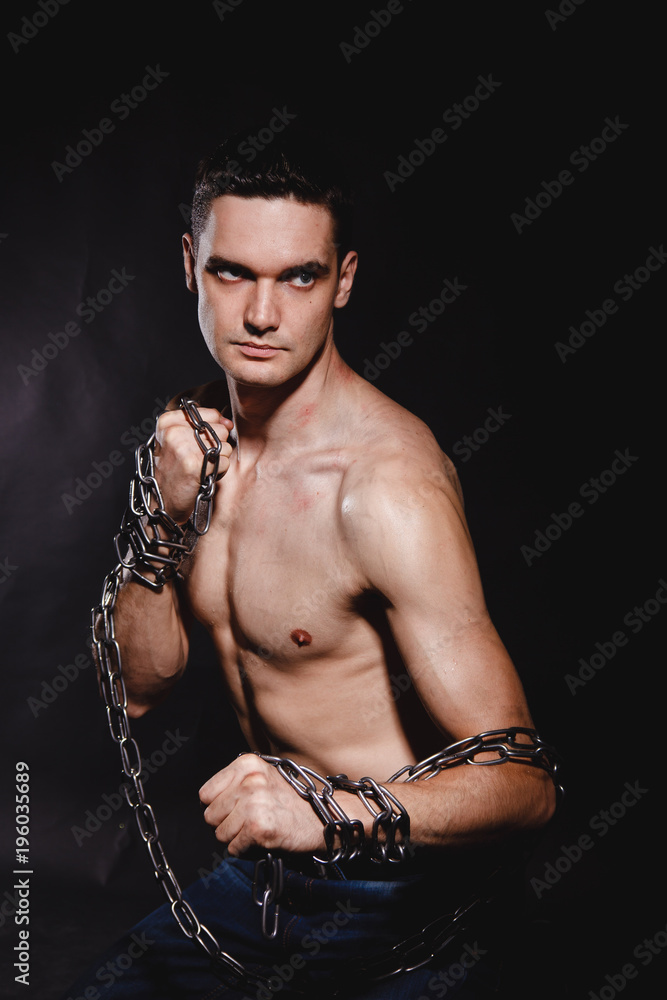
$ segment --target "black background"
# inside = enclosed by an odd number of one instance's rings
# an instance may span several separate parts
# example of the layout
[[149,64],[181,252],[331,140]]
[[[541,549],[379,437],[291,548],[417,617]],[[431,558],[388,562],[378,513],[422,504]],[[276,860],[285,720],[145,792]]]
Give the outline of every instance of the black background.
[[[3,652],[2,803],[8,826],[2,856],[2,996],[59,997],[74,977],[125,929],[162,901],[127,804],[88,837],[74,837],[122,780],[91,666],[65,685],[66,666],[87,655],[88,612],[114,559],[112,539],[126,501],[134,431],[177,391],[218,376],[198,331],[194,298],[184,289],[180,250],[196,161],[231,130],[258,134],[280,109],[324,131],[341,151],[358,190],[360,267],[351,303],[337,318],[338,349],[359,373],[404,329],[415,337],[374,383],[426,421],[458,466],[491,614],[522,675],[538,728],[566,757],[567,801],[530,866],[526,881],[527,928],[510,912],[520,956],[544,966],[540,996],[612,997],[610,981],[630,961],[638,972],[622,989],[628,997],[653,997],[667,958],[660,953],[645,967],[632,951],[665,928],[661,767],[662,675],[661,610],[633,631],[624,617],[654,597],[667,568],[663,552],[662,391],[663,268],[624,302],[613,285],[636,270],[667,236],[663,191],[664,108],[658,22],[647,5],[561,4],[570,14],[551,24],[541,4],[407,4],[357,52],[341,49],[370,18],[371,5],[301,5],[191,2],[171,14],[163,4],[87,5],[71,0],[43,25],[38,3],[4,5],[4,141],[0,248],[4,339],[2,567]],[[221,695],[207,641],[198,635],[189,671],[167,702],[132,727],[146,758],[160,748],[168,732],[180,733],[184,744],[146,783],[172,864],[183,886],[212,864],[217,845],[202,821],[195,789],[243,746]],[[11,949],[18,939],[11,903],[14,864],[13,763],[28,761],[31,775],[31,986],[15,984]],[[554,346],[611,297],[620,308],[563,363]],[[568,167],[574,181],[520,233],[510,217]],[[384,176],[439,126],[449,138],[392,191]],[[423,333],[408,325],[408,316],[438,296],[446,277],[466,289]],[[572,152],[601,135],[607,116],[628,126],[582,173],[568,161]],[[115,126],[80,164],[58,177],[53,166],[106,116]],[[76,314],[77,304],[107,287],[113,268],[134,277],[88,325]],[[441,117],[489,75],[500,85],[455,131]],[[114,101],[140,84],[149,65],[169,75],[123,120],[110,110]],[[577,500],[584,511],[543,553],[527,558],[522,549]],[[581,486],[610,467],[617,449],[636,458],[593,505],[580,495]],[[573,692],[566,680],[620,629],[629,641]],[[490,407],[512,416],[469,459],[456,444],[482,426]],[[619,801],[628,781],[647,791],[603,835],[595,817]],[[585,833],[593,846],[552,885],[545,873]],[[82,329],[62,350],[39,353],[72,320]],[[79,503],[74,491],[96,468],[109,471]]]

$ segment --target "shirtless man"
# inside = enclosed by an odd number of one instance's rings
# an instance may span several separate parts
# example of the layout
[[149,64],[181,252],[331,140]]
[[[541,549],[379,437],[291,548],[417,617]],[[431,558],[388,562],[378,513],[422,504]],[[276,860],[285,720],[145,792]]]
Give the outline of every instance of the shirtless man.
[[[323,854],[323,822],[262,754],[289,758],[324,775],[372,776],[379,781],[452,743],[488,730],[533,726],[520,681],[486,608],[456,473],[426,425],[349,369],[334,344],[334,313],[348,303],[357,267],[357,253],[346,245],[341,194],[333,182],[325,192],[294,181],[300,164],[285,166],[278,140],[241,175],[229,171],[218,153],[199,177],[191,233],[183,237],[186,284],[198,298],[199,323],[208,348],[227,378],[193,393],[201,414],[223,443],[210,527],[180,568],[180,578],[156,593],[133,581],[125,584],[118,598],[116,621],[131,716],[140,716],[164,698],[187,668],[189,626],[194,616],[212,636],[227,690],[250,750],[214,774],[199,791],[205,818],[233,860],[260,856],[268,850],[287,859]],[[492,767],[454,767],[427,780],[391,786],[410,818],[411,839],[432,859],[459,856],[543,827],[554,811],[554,785],[541,768],[506,764]],[[192,515],[203,457],[184,412],[174,407],[159,418],[154,464],[167,511],[180,524]],[[419,997],[433,970],[421,970],[377,986],[359,984],[354,997]],[[369,841],[373,819],[353,792],[337,791],[335,797],[350,818],[362,820]],[[246,996],[219,984],[210,994],[197,978],[198,988],[177,996]],[[400,879],[396,866],[375,865],[379,879]],[[355,861],[339,877],[355,888]],[[392,677],[404,679],[399,697],[391,691]],[[254,936],[263,947],[256,908]]]

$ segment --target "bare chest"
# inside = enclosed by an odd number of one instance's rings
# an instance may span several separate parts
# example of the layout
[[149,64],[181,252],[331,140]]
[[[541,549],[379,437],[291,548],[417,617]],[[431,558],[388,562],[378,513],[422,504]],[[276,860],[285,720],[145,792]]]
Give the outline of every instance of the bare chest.
[[345,644],[346,630],[352,625],[355,582],[349,556],[342,539],[338,512],[340,475],[333,469],[307,472],[292,471],[269,474],[244,483],[239,476],[225,477],[217,492],[209,534],[200,539],[188,578],[189,601],[197,618],[214,634],[225,659],[256,657],[286,666],[318,657],[335,655]]

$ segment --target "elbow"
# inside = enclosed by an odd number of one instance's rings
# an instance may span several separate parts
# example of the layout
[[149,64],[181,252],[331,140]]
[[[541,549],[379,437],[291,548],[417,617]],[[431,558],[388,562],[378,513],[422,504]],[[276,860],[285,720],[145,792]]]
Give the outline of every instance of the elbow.
[[[168,696],[181,675],[183,671],[179,671],[171,677],[164,679],[157,685],[154,681],[149,685],[132,683],[132,679],[124,684],[125,702],[125,709],[129,718],[134,719],[140,718],[162,703]],[[100,695],[102,699],[106,703],[104,692],[100,681]]]
[[128,717],[132,719],[140,718],[165,701],[177,681],[181,677],[181,671],[159,685],[153,685],[149,687],[137,688],[134,692],[130,689],[126,691],[127,711]]
[[531,777],[530,788],[523,816],[525,829],[529,831],[538,831],[546,827],[554,816],[557,808],[558,798],[556,787],[548,774],[543,771],[536,771]]
[[160,702],[156,701],[152,701],[132,699],[128,698],[127,703],[127,714],[130,719],[138,719],[146,714]]

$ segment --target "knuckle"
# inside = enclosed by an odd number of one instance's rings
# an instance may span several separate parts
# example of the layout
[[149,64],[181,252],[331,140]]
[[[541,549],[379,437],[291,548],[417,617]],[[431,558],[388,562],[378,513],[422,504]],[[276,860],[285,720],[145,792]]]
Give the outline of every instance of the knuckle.
[[158,419],[156,425],[158,429],[165,432],[170,429],[177,428],[183,425],[185,420],[184,415],[179,411],[166,411],[161,414]]
[[266,821],[263,817],[254,816],[248,820],[246,827],[246,831],[249,837],[256,843],[264,845],[273,839],[273,830],[271,824]]
[[242,785],[245,791],[251,792],[249,793],[264,791],[266,788],[268,783],[265,775],[259,771],[254,770],[246,774],[246,775],[242,780]]
[[220,417],[220,412],[214,408],[208,407],[198,407],[199,413],[203,420],[209,423],[219,422]]

